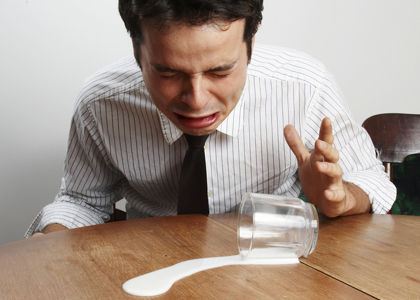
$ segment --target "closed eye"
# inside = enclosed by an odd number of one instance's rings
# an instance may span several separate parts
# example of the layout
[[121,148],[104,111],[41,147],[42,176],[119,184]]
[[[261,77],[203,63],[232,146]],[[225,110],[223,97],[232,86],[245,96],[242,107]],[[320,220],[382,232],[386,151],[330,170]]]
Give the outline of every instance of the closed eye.
[[176,74],[168,76],[162,75],[160,76],[164,79],[169,79],[167,80],[172,79],[176,77]]

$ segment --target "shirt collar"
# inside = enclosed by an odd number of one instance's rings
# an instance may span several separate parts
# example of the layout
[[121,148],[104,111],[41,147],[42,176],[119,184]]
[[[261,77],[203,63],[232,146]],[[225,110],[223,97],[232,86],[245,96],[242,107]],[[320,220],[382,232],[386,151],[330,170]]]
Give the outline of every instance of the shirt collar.
[[[242,131],[243,126],[244,108],[244,102],[245,92],[243,92],[247,89],[248,79],[241,96],[236,106],[224,121],[220,124],[216,130],[230,136],[235,137],[239,136]],[[178,129],[159,109],[160,120],[164,137],[168,144],[172,144],[182,136],[183,132]]]

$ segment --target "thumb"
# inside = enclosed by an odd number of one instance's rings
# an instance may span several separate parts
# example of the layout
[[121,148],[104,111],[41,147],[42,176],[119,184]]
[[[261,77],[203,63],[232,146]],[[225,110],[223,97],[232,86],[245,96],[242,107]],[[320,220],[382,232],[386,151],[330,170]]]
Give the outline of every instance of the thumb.
[[298,165],[301,165],[310,155],[299,135],[295,128],[291,125],[289,123],[284,129],[284,134],[286,141],[288,144],[290,148],[296,157],[298,162]]

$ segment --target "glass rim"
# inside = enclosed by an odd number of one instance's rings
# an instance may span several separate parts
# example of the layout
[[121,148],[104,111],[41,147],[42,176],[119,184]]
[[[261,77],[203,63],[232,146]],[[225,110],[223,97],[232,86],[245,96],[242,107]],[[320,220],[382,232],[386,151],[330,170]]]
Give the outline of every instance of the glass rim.
[[[255,227],[254,215],[255,213],[255,203],[253,197],[253,193],[246,193],[243,197],[241,203],[240,203],[238,220],[237,225],[237,243],[240,255],[242,258],[246,258],[251,251],[252,249],[254,237]],[[241,245],[242,245],[241,240],[241,230],[242,226],[243,210],[245,206],[248,201],[250,201],[252,209],[250,214],[252,217],[252,226],[250,226],[252,234],[250,240],[248,249],[243,249]]]

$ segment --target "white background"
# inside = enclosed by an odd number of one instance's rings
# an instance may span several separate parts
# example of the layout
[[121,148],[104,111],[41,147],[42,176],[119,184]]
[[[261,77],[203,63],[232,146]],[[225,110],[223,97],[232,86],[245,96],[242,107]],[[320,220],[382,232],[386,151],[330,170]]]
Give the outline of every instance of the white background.
[[[52,201],[60,185],[69,127],[74,101],[85,78],[98,69],[120,58],[131,54],[131,42],[119,17],[116,0],[3,0],[0,6],[0,224],[0,244],[19,240],[42,207]],[[416,88],[420,83],[420,0],[265,0],[264,21],[257,35],[257,42],[289,47],[308,53],[323,62],[334,75],[342,90],[357,122],[361,123],[370,115],[387,112],[420,113],[420,102]]]

